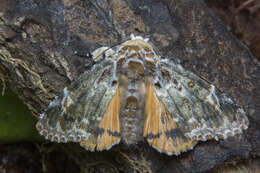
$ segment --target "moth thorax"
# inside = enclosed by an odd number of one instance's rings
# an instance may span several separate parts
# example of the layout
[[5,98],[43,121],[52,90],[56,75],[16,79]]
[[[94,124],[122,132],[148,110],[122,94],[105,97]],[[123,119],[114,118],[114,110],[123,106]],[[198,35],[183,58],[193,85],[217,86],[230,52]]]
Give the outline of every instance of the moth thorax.
[[147,69],[149,71],[153,70],[156,66],[156,60],[155,55],[152,49],[148,47],[141,44],[142,45],[126,45],[121,48],[118,53],[117,66],[120,70],[118,71],[125,71],[129,77],[137,77],[142,74],[147,73]]
[[128,68],[129,70],[139,74],[143,74],[145,70],[144,67],[143,63],[140,61],[134,60],[130,60],[127,65],[128,65]]
[[143,131],[143,127],[144,121],[143,112],[142,107],[143,109],[143,102],[144,98],[142,93],[140,91],[140,84],[132,82],[129,82],[129,84],[126,90],[125,94],[124,105],[123,103],[122,113],[120,117],[121,124],[122,126],[121,128],[123,141],[127,144],[135,144],[142,139]]

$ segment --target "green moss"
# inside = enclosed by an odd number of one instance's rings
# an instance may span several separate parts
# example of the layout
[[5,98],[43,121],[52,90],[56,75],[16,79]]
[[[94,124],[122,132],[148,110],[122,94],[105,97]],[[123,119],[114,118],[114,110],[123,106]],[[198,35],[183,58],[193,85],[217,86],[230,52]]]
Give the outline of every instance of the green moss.
[[[0,95],[0,143],[13,143],[21,141],[41,141],[42,139],[38,134],[38,133],[35,128],[36,119],[22,102],[14,93],[12,93],[10,89],[6,89],[4,95]],[[2,91],[2,89],[0,86],[0,91]]]

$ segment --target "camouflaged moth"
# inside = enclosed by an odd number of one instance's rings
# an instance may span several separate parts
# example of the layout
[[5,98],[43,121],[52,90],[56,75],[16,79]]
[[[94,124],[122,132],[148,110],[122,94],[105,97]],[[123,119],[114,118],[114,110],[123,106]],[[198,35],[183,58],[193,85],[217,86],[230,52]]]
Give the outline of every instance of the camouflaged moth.
[[96,62],[91,69],[85,72],[73,83],[68,88],[64,88],[63,93],[52,101],[40,118],[36,126],[41,135],[52,141],[64,143],[71,141],[74,142],[79,142],[81,146],[91,151],[98,151],[107,150],[122,140],[126,144],[135,144],[145,138],[149,144],[159,151],[170,155],[175,154],[192,149],[195,144],[199,141],[205,141],[212,138],[219,139],[225,139],[230,136],[240,133],[248,127],[248,120],[243,109],[234,104],[232,100],[222,93],[213,85],[202,79],[191,72],[184,69],[181,65],[170,59],[163,59],[156,53],[153,47],[148,41],[139,36],[132,36],[132,39],[112,48],[103,47],[98,49],[93,52],[93,57]]

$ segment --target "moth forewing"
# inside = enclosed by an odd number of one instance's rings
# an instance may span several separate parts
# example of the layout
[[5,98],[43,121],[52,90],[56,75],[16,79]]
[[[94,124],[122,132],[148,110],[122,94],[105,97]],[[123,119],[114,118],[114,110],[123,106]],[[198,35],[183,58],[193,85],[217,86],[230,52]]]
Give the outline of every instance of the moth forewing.
[[[45,136],[48,140],[54,141],[54,139],[58,138],[60,142],[70,142],[68,141],[77,142],[88,141],[88,145],[84,146],[90,150],[96,150],[98,140],[104,133],[99,125],[103,118],[107,109],[117,90],[118,84],[112,84],[114,74],[114,62],[110,59],[106,60],[106,59],[94,65],[90,70],[85,72],[74,82],[67,88],[64,89],[61,95],[56,98],[47,108],[45,112],[38,121],[37,126],[41,134]],[[97,150],[103,150],[101,145]],[[115,123],[114,119],[109,119]],[[104,145],[104,149],[109,146]]]
[[146,104],[145,109],[146,119],[144,127],[144,135],[147,139],[148,143],[160,152],[167,153],[165,154],[171,155],[175,154],[176,156],[182,152],[192,148],[197,142],[188,138],[184,135],[182,131],[180,131],[177,125],[173,120],[173,118],[163,104],[157,97],[154,86],[152,80],[148,80],[147,84],[146,93]]
[[[160,99],[165,105],[169,112],[177,122],[179,129],[185,133],[189,138],[204,141],[213,138],[217,140],[220,138],[227,138],[227,136],[232,136],[248,127],[248,120],[245,112],[242,113],[238,110],[242,110],[239,106],[235,104],[231,99],[226,97],[226,95],[221,93],[215,86],[206,81],[189,71],[185,70],[178,64],[173,61],[167,60],[169,61],[161,61],[160,65],[161,73],[157,73],[157,77],[163,81],[164,85],[160,88],[156,87],[156,92]],[[160,94],[162,93],[168,93],[166,94]]]

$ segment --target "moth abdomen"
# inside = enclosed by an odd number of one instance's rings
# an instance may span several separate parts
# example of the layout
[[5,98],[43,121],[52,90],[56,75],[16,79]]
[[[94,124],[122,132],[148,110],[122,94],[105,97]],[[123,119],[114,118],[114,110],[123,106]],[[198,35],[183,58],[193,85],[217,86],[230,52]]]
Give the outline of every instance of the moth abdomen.
[[137,83],[137,82],[130,81],[124,94],[124,100],[122,108],[120,117],[121,123],[122,136],[123,140],[126,144],[135,144],[143,138],[142,134],[143,132],[143,118],[142,111],[143,113],[142,106],[143,99],[142,95],[139,90],[140,89],[138,84]]

